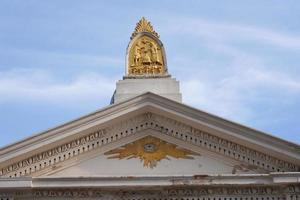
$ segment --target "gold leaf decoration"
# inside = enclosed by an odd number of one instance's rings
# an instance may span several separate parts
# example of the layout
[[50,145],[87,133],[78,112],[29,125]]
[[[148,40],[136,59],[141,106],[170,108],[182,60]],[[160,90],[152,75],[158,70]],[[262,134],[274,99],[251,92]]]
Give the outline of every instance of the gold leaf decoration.
[[143,138],[132,143],[130,143],[119,148],[106,152],[105,155],[109,155],[108,159],[123,159],[125,158],[130,159],[135,158],[139,158],[142,163],[143,161],[143,166],[153,168],[157,165],[157,163],[163,159],[169,159],[169,157],[187,159],[195,159],[190,155],[200,155],[193,152],[182,148],[178,148],[176,144],[171,144],[159,139],[151,136],[147,136]]
[[156,41],[151,38],[147,36],[143,36],[139,38],[133,43],[133,44],[129,52],[129,65],[128,74],[131,75],[164,75],[166,72],[162,50],[162,48]]
[[147,21],[143,16],[141,19],[136,25],[135,29],[130,38],[131,39],[133,39],[138,33],[143,32],[148,32],[152,34],[154,36],[158,38],[159,38],[159,36],[157,32],[156,33],[153,27],[149,21]]

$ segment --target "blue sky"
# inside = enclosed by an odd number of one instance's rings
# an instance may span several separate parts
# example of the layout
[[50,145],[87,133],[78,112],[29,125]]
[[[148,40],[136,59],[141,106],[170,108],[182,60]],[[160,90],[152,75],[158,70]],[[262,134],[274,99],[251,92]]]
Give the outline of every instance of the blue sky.
[[257,0],[245,1],[233,0],[219,1],[215,0],[199,1],[145,1],[53,0],[49,1],[29,0],[0,0],[0,147],[89,113],[108,105],[117,81],[124,75],[125,61],[125,51],[136,22],[143,16],[151,21],[166,49],[169,72],[181,82],[181,88],[184,103],[296,143],[300,142],[300,2],[296,0]]

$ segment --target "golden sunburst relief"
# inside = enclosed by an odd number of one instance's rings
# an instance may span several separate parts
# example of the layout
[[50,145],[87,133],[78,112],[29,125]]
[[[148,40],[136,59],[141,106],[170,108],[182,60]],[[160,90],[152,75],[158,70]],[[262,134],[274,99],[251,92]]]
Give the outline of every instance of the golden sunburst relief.
[[159,35],[158,34],[154,29],[150,22],[148,21],[143,17],[141,19],[136,25],[134,32],[132,34],[130,39],[133,39],[138,33],[145,32],[151,33],[152,35],[158,38],[159,38]]
[[169,157],[177,158],[177,159],[181,158],[186,159],[195,159],[190,155],[200,155],[193,152],[182,148],[178,148],[176,144],[171,144],[159,139],[151,136],[148,136],[143,138],[132,143],[128,144],[116,149],[106,152],[105,155],[111,155],[107,158],[112,159],[123,159],[125,158],[130,159],[135,158],[139,158],[142,163],[143,161],[143,166],[152,168],[156,166],[158,162],[164,159],[169,159]]

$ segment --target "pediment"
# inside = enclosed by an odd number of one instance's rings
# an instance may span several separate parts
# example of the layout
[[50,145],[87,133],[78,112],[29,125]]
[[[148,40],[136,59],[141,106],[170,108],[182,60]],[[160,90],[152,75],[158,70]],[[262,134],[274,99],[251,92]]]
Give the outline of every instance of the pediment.
[[[252,173],[262,173],[278,171],[290,172],[299,171],[299,146],[294,144],[287,146],[287,142],[272,137],[227,121],[153,94],[148,93],[96,112],[74,121],[0,150],[0,156],[1,176],[10,177],[23,176],[134,176],[155,174],[160,175],[179,175]],[[152,137],[174,148],[180,151],[185,157],[178,157],[169,155],[157,162],[155,166],[150,164],[144,165],[139,156],[135,155],[130,159],[129,157],[109,159],[110,157],[119,155],[108,155],[108,152],[122,152],[119,151],[148,137]],[[257,137],[256,141],[253,136]]]
[[86,155],[84,159],[73,160],[73,163],[65,166],[62,165],[54,170],[40,175],[44,176],[59,177],[94,177],[126,177],[159,176],[193,176],[209,174],[255,174],[265,172],[264,170],[251,166],[247,166],[231,159],[227,159],[223,157],[200,148],[194,147],[192,149],[188,143],[175,140],[169,136],[163,137],[160,132],[153,130],[145,130],[140,133],[138,137],[127,143],[120,143],[117,145],[113,145],[104,152],[99,152],[96,154]]

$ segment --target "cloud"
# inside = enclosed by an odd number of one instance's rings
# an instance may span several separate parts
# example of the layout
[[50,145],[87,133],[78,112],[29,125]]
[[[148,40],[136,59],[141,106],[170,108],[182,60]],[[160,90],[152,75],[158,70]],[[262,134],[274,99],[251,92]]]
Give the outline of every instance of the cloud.
[[[62,71],[67,68],[78,69],[83,70],[87,68],[89,69],[97,67],[97,68],[102,69],[110,67],[116,68],[121,65],[124,65],[124,59],[103,54],[101,55],[95,55],[87,53],[79,53],[67,51],[59,50],[58,49],[54,51],[42,49],[37,50],[30,48],[20,48],[7,47],[3,48],[0,48],[0,55],[2,62],[0,68],[18,66],[24,67],[39,68],[43,66],[43,68],[49,67],[53,68],[57,68]],[[8,66],[12,64],[14,66]],[[5,64],[2,63],[9,63]]]
[[[265,106],[266,107],[273,106],[284,107],[283,103],[295,102],[300,99],[300,81],[299,76],[283,70],[267,66],[263,57],[246,53],[241,49],[237,49],[228,45],[217,44],[211,46],[212,49],[230,57],[229,62],[218,67],[218,72],[209,68],[204,69],[195,67],[193,69],[194,73],[187,77],[182,77],[182,91],[185,102],[199,108],[203,109],[207,111],[238,122],[248,124],[252,122],[255,117],[262,113],[257,107]],[[197,63],[196,60],[190,60],[189,63]]]
[[209,42],[229,42],[241,40],[248,41],[255,41],[284,48],[295,50],[300,50],[300,38],[298,35],[294,35],[274,30],[258,27],[247,25],[232,24],[222,22],[222,23],[218,22],[210,21],[199,18],[193,18],[175,17],[173,18],[168,18],[172,21],[169,21],[164,25],[166,34],[170,33],[181,34],[186,34],[190,35],[199,36],[205,40]]
[[48,71],[33,69],[29,70],[19,69],[15,69],[5,72],[0,72],[0,103],[15,101],[25,101],[50,103],[61,104],[69,103],[73,105],[79,105],[86,102],[93,101],[109,97],[111,96],[114,90],[116,80],[112,77],[105,77],[99,74],[91,73],[81,74],[72,78],[71,80],[66,80],[60,81],[56,79],[55,74]]
[[[181,79],[181,86],[184,102],[207,111],[238,122],[253,125],[253,119],[265,111],[259,109],[267,106],[284,110],[282,102],[299,101],[300,97],[300,80],[296,73],[292,74],[286,70],[277,68],[276,63],[277,58],[274,59],[275,65],[270,66],[265,57],[256,51],[247,52],[247,44],[252,43],[258,46],[268,44],[270,48],[279,47],[291,51],[298,50],[300,46],[300,37],[264,28],[243,25],[220,23],[198,19],[172,18],[173,22],[162,25],[164,33],[160,35],[175,34],[170,37],[178,42],[180,36],[184,35],[187,40],[193,41],[192,45],[189,43],[183,47],[175,46],[174,52],[187,52],[179,55],[169,55],[168,59],[172,60],[170,67],[170,71],[182,70],[174,77]],[[78,54],[52,53],[37,51],[18,51],[11,54],[17,53],[23,58],[37,57],[38,62],[32,63],[39,66],[49,63],[57,69],[64,66],[60,71],[67,73],[66,68],[73,70],[74,64],[82,66],[70,78],[66,79],[65,74],[58,78],[58,72],[51,68],[25,69],[16,68],[0,72],[0,103],[15,101],[43,102],[69,106],[83,106],[87,103],[98,102],[104,99],[107,103],[115,88],[116,81],[122,77],[119,73],[112,77],[106,74],[115,73],[110,66],[117,66],[124,65],[123,59]],[[275,120],[275,114],[278,122],[281,116],[276,111],[272,111],[271,115],[258,120],[265,121]],[[97,72],[98,66],[109,67],[105,69],[101,69],[106,75]],[[207,53],[200,60],[198,51]]]
[[[288,70],[288,59],[293,59],[293,55],[289,57],[289,52],[297,52],[300,48],[300,37],[284,32],[253,26],[210,21],[199,18],[187,18],[175,16],[167,18],[164,30],[164,34],[182,38],[182,35],[188,41],[192,41],[187,48],[178,46],[180,53],[174,52],[175,59],[169,63],[173,65],[170,69],[174,68],[180,72],[177,78],[181,79],[182,92],[184,101],[186,103],[232,120],[247,124],[253,124],[253,120],[263,113],[260,107],[273,107],[271,115],[284,109],[284,103],[290,103],[294,105],[300,98],[300,80],[298,75]],[[274,47],[288,52],[285,56],[286,61],[275,63],[281,59],[273,52]],[[281,118],[278,114],[277,118]]]
[[[260,111],[255,107],[257,102],[260,106],[266,105],[265,107],[277,105],[284,106],[281,104],[297,101],[300,97],[300,80],[293,77],[288,74],[285,74],[261,68],[252,68],[246,69],[237,68],[231,72],[232,74],[225,76],[221,79],[218,80],[214,79],[186,79],[182,81],[182,88],[183,98],[186,103],[227,118],[247,124],[256,116],[256,118]],[[201,75],[205,77],[206,73]]]

